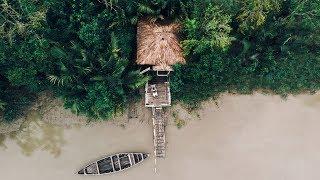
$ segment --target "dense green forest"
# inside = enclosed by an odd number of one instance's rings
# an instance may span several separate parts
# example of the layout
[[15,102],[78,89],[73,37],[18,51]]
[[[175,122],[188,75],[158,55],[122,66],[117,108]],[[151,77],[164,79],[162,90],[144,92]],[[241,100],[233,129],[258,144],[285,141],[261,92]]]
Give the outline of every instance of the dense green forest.
[[216,97],[223,92],[248,93],[258,90],[281,95],[294,94],[305,92],[314,92],[320,88],[320,0],[30,0],[0,0],[0,110],[8,122],[16,119],[36,98],[41,91],[50,91],[64,100],[66,108],[70,108],[74,113],[83,114],[96,119],[107,119],[122,111],[130,99],[138,97],[137,90],[145,84],[148,78],[139,74],[139,67],[135,65],[136,51],[136,25],[140,17],[150,17],[157,21],[166,20],[179,21],[182,25],[180,39],[187,61],[187,65],[177,65],[171,76],[172,91],[174,100],[190,104],[195,104],[209,98]]

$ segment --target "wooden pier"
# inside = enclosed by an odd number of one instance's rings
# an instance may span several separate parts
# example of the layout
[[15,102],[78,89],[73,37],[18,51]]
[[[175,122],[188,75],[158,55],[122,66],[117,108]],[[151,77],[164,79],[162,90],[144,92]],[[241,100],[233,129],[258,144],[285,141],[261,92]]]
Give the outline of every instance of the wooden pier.
[[152,110],[153,118],[152,116],[153,121],[154,133],[153,131],[154,141],[154,151],[155,157],[162,158],[166,157],[165,156],[166,143],[165,136],[165,120],[163,110],[160,106],[160,108],[152,108]]
[[165,133],[166,117],[165,119],[163,108],[171,105],[171,99],[170,88],[167,76],[157,77],[159,76],[154,76],[154,77],[150,82],[146,84],[145,91],[145,106],[151,108],[152,112],[153,130],[154,147],[154,151],[155,157],[160,158],[164,158],[165,156],[166,142],[165,137]]
[[164,114],[163,108],[171,106],[171,98],[169,78],[170,71],[173,71],[172,65],[179,63],[184,65],[186,62],[181,48],[179,42],[178,34],[181,26],[177,23],[168,21],[158,22],[154,21],[149,18],[143,18],[138,21],[137,34],[137,54],[136,63],[145,68],[140,70],[140,74],[147,74],[151,78],[145,86],[145,106],[152,110],[154,145],[155,158],[164,158],[166,154],[165,152],[166,146],[165,132],[166,118]]

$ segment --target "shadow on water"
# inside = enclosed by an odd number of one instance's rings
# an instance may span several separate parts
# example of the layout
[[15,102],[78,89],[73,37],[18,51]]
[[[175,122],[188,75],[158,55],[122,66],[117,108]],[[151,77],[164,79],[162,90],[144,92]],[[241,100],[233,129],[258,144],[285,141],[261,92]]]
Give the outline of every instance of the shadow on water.
[[23,154],[29,156],[37,150],[43,150],[48,152],[54,156],[57,157],[60,155],[62,146],[65,144],[63,133],[64,129],[61,127],[42,121],[39,112],[33,111],[27,114],[26,120],[20,127],[19,131],[11,133],[8,135],[0,135],[0,147],[5,147],[5,139],[8,138],[13,141],[20,147]]
[[316,95],[309,96],[306,98],[304,100],[305,105],[309,106],[310,107],[316,107],[320,105],[320,94],[316,94]]
[[5,140],[6,136],[4,134],[0,134],[0,148],[6,149]]

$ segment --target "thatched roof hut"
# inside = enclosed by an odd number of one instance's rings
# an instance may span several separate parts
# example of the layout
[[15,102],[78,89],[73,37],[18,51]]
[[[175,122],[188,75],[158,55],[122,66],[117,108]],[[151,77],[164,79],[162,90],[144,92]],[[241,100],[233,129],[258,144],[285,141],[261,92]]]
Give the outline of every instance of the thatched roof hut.
[[141,20],[138,22],[137,37],[137,64],[144,65],[153,65],[153,70],[166,71],[171,71],[171,65],[178,63],[184,64],[185,60],[178,40],[177,33],[179,29],[179,24],[175,23],[167,23],[161,24],[153,22],[146,20]]

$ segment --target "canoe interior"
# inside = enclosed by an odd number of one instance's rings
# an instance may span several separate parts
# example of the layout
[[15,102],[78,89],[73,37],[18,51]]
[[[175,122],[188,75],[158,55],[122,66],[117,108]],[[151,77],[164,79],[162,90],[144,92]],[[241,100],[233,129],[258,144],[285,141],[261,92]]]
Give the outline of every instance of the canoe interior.
[[119,154],[111,155],[88,165],[85,168],[78,171],[78,174],[87,175],[95,175],[112,173],[124,170],[133,166],[141,162],[149,156],[147,153],[121,153]]

